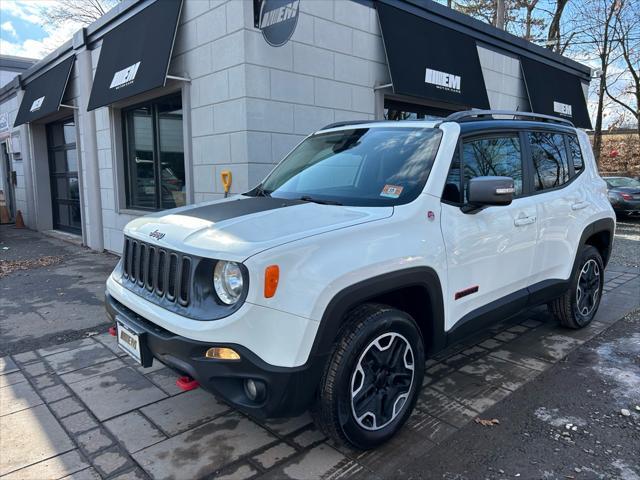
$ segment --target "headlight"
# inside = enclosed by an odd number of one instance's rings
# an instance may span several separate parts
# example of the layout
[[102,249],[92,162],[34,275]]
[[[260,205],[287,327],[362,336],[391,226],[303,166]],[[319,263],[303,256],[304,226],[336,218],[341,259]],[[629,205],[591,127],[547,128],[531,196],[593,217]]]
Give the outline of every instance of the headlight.
[[215,266],[213,278],[214,288],[220,300],[228,305],[236,304],[243,292],[243,275],[240,267],[236,262],[222,261],[218,261]]

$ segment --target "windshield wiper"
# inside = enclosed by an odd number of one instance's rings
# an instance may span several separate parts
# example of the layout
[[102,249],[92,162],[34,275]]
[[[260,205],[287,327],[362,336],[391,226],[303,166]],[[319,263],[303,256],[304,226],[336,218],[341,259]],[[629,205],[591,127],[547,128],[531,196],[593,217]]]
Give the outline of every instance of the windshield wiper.
[[255,190],[255,196],[269,197],[272,195],[266,190],[265,190],[263,185],[261,184],[257,186]]
[[341,203],[336,201],[328,200],[323,200],[311,197],[312,196],[303,196],[299,198],[299,200],[307,202],[318,203],[316,204],[333,205],[337,205],[339,206],[343,204]]

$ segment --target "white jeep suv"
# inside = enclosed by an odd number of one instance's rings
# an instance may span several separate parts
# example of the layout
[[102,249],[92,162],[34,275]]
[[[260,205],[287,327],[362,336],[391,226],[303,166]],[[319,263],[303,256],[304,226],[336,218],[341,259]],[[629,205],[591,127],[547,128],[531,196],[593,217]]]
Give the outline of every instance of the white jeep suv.
[[117,325],[119,345],[147,367],[156,359],[242,410],[259,417],[294,416],[310,408],[319,427],[336,440],[363,449],[373,448],[396,434],[411,413],[423,382],[425,359],[462,338],[533,305],[546,303],[563,327],[582,328],[593,319],[599,304],[616,224],[604,181],[599,177],[587,135],[563,119],[519,112],[468,111],[455,114],[441,121],[353,122],[330,125],[307,137],[252,191],[221,200],[160,212],[134,220],[126,225],[123,258],[107,281],[107,311]]

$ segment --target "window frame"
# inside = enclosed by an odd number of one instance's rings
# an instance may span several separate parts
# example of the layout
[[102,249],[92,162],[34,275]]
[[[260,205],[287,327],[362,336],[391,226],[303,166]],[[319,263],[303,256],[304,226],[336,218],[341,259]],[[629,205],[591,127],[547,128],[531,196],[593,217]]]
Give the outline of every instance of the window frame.
[[[465,182],[463,146],[465,142],[495,138],[516,137],[520,145],[520,150],[522,169],[522,193],[512,198],[519,199],[529,195],[529,188],[530,166],[527,157],[528,152],[525,148],[523,133],[524,132],[510,128],[508,129],[492,129],[464,134],[460,134],[454,154],[454,157],[458,157],[459,161],[460,175],[460,197],[458,202],[443,199],[444,189],[446,185],[446,178],[440,202],[459,207],[465,206],[464,197]],[[452,158],[447,171],[447,178],[448,178],[453,160]]]
[[[464,206],[464,160],[460,153],[464,142],[478,138],[489,138],[509,134],[519,136],[523,166],[523,191],[521,195],[513,196],[514,200],[556,191],[565,188],[573,183],[587,169],[585,156],[582,154],[583,168],[576,173],[574,166],[573,157],[569,143],[569,135],[575,136],[581,149],[579,140],[576,133],[546,128],[534,128],[515,129],[511,128],[479,130],[467,133],[461,133],[458,139],[454,156],[459,156],[461,174],[460,201],[454,202],[442,198],[446,184],[446,177],[441,196],[441,203],[459,207]],[[528,134],[533,132],[542,133],[559,134],[563,136],[563,141],[568,163],[569,173],[569,180],[561,185],[540,190],[535,190],[534,167],[531,145]],[[448,178],[453,160],[452,157],[446,174]]]
[[[157,212],[176,207],[163,207],[162,202],[161,184],[160,151],[159,104],[169,99],[179,99],[183,113],[182,124],[183,131],[185,119],[182,93],[178,91],[159,97],[153,98],[124,107],[119,111],[122,131],[123,170],[125,183],[124,199],[125,203],[125,210],[129,211],[152,212]],[[153,149],[152,154],[155,186],[154,199],[155,207],[146,207],[132,203],[132,192],[133,188],[130,170],[131,149],[132,145],[130,141],[133,135],[132,126],[130,122],[129,114],[142,107],[150,107],[152,120],[152,143]],[[185,165],[185,189],[187,189],[187,153],[183,146],[183,161]]]

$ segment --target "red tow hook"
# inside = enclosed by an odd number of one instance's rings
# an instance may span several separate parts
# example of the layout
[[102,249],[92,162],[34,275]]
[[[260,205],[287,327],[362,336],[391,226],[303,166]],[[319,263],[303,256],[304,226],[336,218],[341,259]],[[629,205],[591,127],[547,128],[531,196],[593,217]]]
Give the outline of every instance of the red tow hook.
[[188,391],[193,390],[199,387],[199,382],[193,378],[189,376],[180,376],[176,381],[176,386],[184,391]]
[[108,331],[111,336],[117,336],[117,330],[115,326],[110,326],[112,327],[109,327]]

